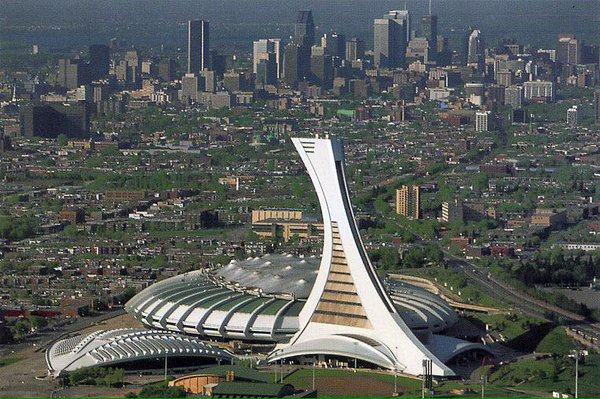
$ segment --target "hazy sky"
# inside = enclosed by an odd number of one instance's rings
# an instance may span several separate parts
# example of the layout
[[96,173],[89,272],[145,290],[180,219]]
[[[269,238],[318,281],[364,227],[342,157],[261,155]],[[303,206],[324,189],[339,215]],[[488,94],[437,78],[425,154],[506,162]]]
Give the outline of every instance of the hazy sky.
[[[184,22],[189,19],[203,18],[210,20],[215,45],[227,47],[228,43],[241,43],[268,36],[284,37],[289,34],[297,9],[311,9],[319,32],[335,30],[350,36],[359,36],[366,40],[369,47],[372,36],[372,20],[384,14],[387,10],[404,8],[404,0],[141,0],[0,0],[0,40],[36,40],[51,46],[60,46],[62,41],[69,45],[86,45],[95,38],[101,41],[111,37],[121,37],[140,44],[154,45],[184,41]],[[457,36],[469,26],[477,26],[491,42],[501,38],[514,37],[525,43],[540,45],[553,42],[558,33],[572,32],[590,41],[600,42],[600,0],[433,0],[433,11],[439,17],[440,33]],[[408,0],[408,8],[414,16],[414,25],[418,30],[418,19],[427,12],[427,0]],[[50,25],[57,25],[51,32],[46,28]]]

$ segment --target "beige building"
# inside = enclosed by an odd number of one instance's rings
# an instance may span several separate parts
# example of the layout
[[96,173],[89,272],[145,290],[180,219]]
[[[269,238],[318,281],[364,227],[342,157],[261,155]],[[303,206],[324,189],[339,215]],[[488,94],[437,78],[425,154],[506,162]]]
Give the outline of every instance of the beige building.
[[299,210],[281,209],[261,209],[257,210],[252,210],[252,223],[263,221],[268,219],[289,220],[301,220],[303,217],[303,212]]
[[560,228],[566,226],[567,219],[566,210],[548,209],[538,208],[532,216],[531,219],[531,225],[539,227]]
[[420,186],[405,186],[403,185],[400,189],[396,190],[396,213],[405,216],[410,219],[418,220],[420,217]]
[[323,224],[309,219],[305,218],[302,211],[298,210],[282,209],[262,209],[262,210],[252,210],[252,231],[261,238],[280,239],[287,241],[294,237],[308,239],[323,237]]

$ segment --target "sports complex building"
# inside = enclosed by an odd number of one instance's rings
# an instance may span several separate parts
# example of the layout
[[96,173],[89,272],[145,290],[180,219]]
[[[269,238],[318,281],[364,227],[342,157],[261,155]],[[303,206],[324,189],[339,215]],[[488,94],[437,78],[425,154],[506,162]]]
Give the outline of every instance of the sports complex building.
[[[150,348],[228,360],[231,354],[198,341],[201,337],[215,339],[270,343],[274,346],[268,357],[269,362],[291,361],[298,363],[357,360],[381,368],[417,375],[423,374],[423,360],[429,361],[432,375],[453,377],[454,373],[447,364],[454,358],[469,351],[487,351],[484,346],[442,334],[458,320],[454,310],[439,297],[425,290],[405,283],[381,281],[369,259],[360,237],[351,206],[344,170],[344,154],[341,142],[335,139],[293,138],[293,143],[307,169],[318,196],[323,218],[324,244],[320,258],[303,258],[285,254],[271,254],[230,263],[218,269],[193,271],[158,282],[139,293],[126,304],[127,312],[153,330],[145,333],[104,333],[86,340],[66,345],[60,342],[50,349],[47,356],[49,368],[56,374],[80,364],[94,365],[107,364],[118,359],[146,356]],[[154,334],[154,338],[141,344],[134,334]],[[90,344],[100,339],[106,340],[111,334],[116,334],[109,343]],[[87,352],[82,356],[82,345]]]

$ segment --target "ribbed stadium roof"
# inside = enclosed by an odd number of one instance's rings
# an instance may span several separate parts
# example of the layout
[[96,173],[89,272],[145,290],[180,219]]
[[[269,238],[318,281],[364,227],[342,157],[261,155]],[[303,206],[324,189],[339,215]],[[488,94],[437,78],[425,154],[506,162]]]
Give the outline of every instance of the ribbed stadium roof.
[[193,337],[189,337],[179,334],[164,331],[131,329],[120,329],[107,331],[102,330],[86,335],[81,335],[58,341],[47,350],[46,358],[49,374],[55,377],[66,371],[73,371],[80,368],[96,366],[112,366],[120,363],[166,356],[171,357],[195,357],[219,359],[231,359],[232,355],[226,351],[206,344]]
[[216,275],[227,281],[234,282],[246,287],[253,287],[261,289],[265,294],[278,294],[283,293],[291,295],[299,299],[304,299],[308,298],[318,271],[320,259],[315,257],[301,258],[288,254],[268,254],[261,257],[249,258],[243,261],[232,261],[218,271]]
[[[283,342],[287,341],[299,328],[298,316],[314,283],[319,266],[320,258],[301,258],[285,254],[281,255],[268,255],[230,263],[211,275],[197,270],[161,281],[149,287],[131,299],[126,305],[126,310],[137,319],[151,327],[205,336]],[[404,283],[394,282],[389,285],[389,291],[399,313],[414,332],[425,331],[439,332],[454,324],[457,319],[455,312],[445,301],[423,289]]]

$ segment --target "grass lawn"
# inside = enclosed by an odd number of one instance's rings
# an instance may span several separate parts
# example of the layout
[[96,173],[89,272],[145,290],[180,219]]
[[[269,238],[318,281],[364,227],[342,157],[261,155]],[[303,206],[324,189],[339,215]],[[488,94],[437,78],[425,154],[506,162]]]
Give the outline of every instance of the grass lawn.
[[[549,394],[553,391],[572,394],[574,390],[574,360],[564,356],[555,358],[537,360],[531,359],[524,360],[501,367],[489,377],[490,385],[497,388],[509,389],[522,392],[527,396]],[[579,373],[579,397],[600,397],[600,355],[590,355],[580,362]]]
[[[526,352],[531,352],[536,351],[543,352],[552,352],[545,342],[541,351],[537,346],[554,330],[554,326],[550,323],[546,323],[539,319],[518,314],[502,315],[470,315],[470,320],[484,328],[486,323],[489,327],[490,331],[501,334],[506,340],[505,344],[514,349]],[[560,335],[556,337],[553,335],[548,338],[551,345],[558,342],[555,341]],[[562,341],[563,348],[567,343]]]
[[539,343],[536,348],[536,352],[541,353],[554,353],[562,355],[568,354],[571,349],[576,349],[576,346],[572,340],[567,335],[565,331],[564,327],[556,327],[547,334]]
[[0,359],[0,367],[2,367],[10,365],[22,360],[21,358],[15,357],[13,358],[8,358]]
[[[333,369],[323,369],[317,368],[315,371],[315,386],[319,393],[319,397],[391,397],[394,389],[394,376],[390,374],[383,374],[374,372]],[[312,388],[312,375],[313,370],[310,368],[305,368],[297,371],[284,379],[284,383],[289,383],[298,388],[304,388],[308,389]],[[421,381],[412,378],[397,376],[397,383],[398,391],[407,396],[413,397],[420,396],[421,385]]]

